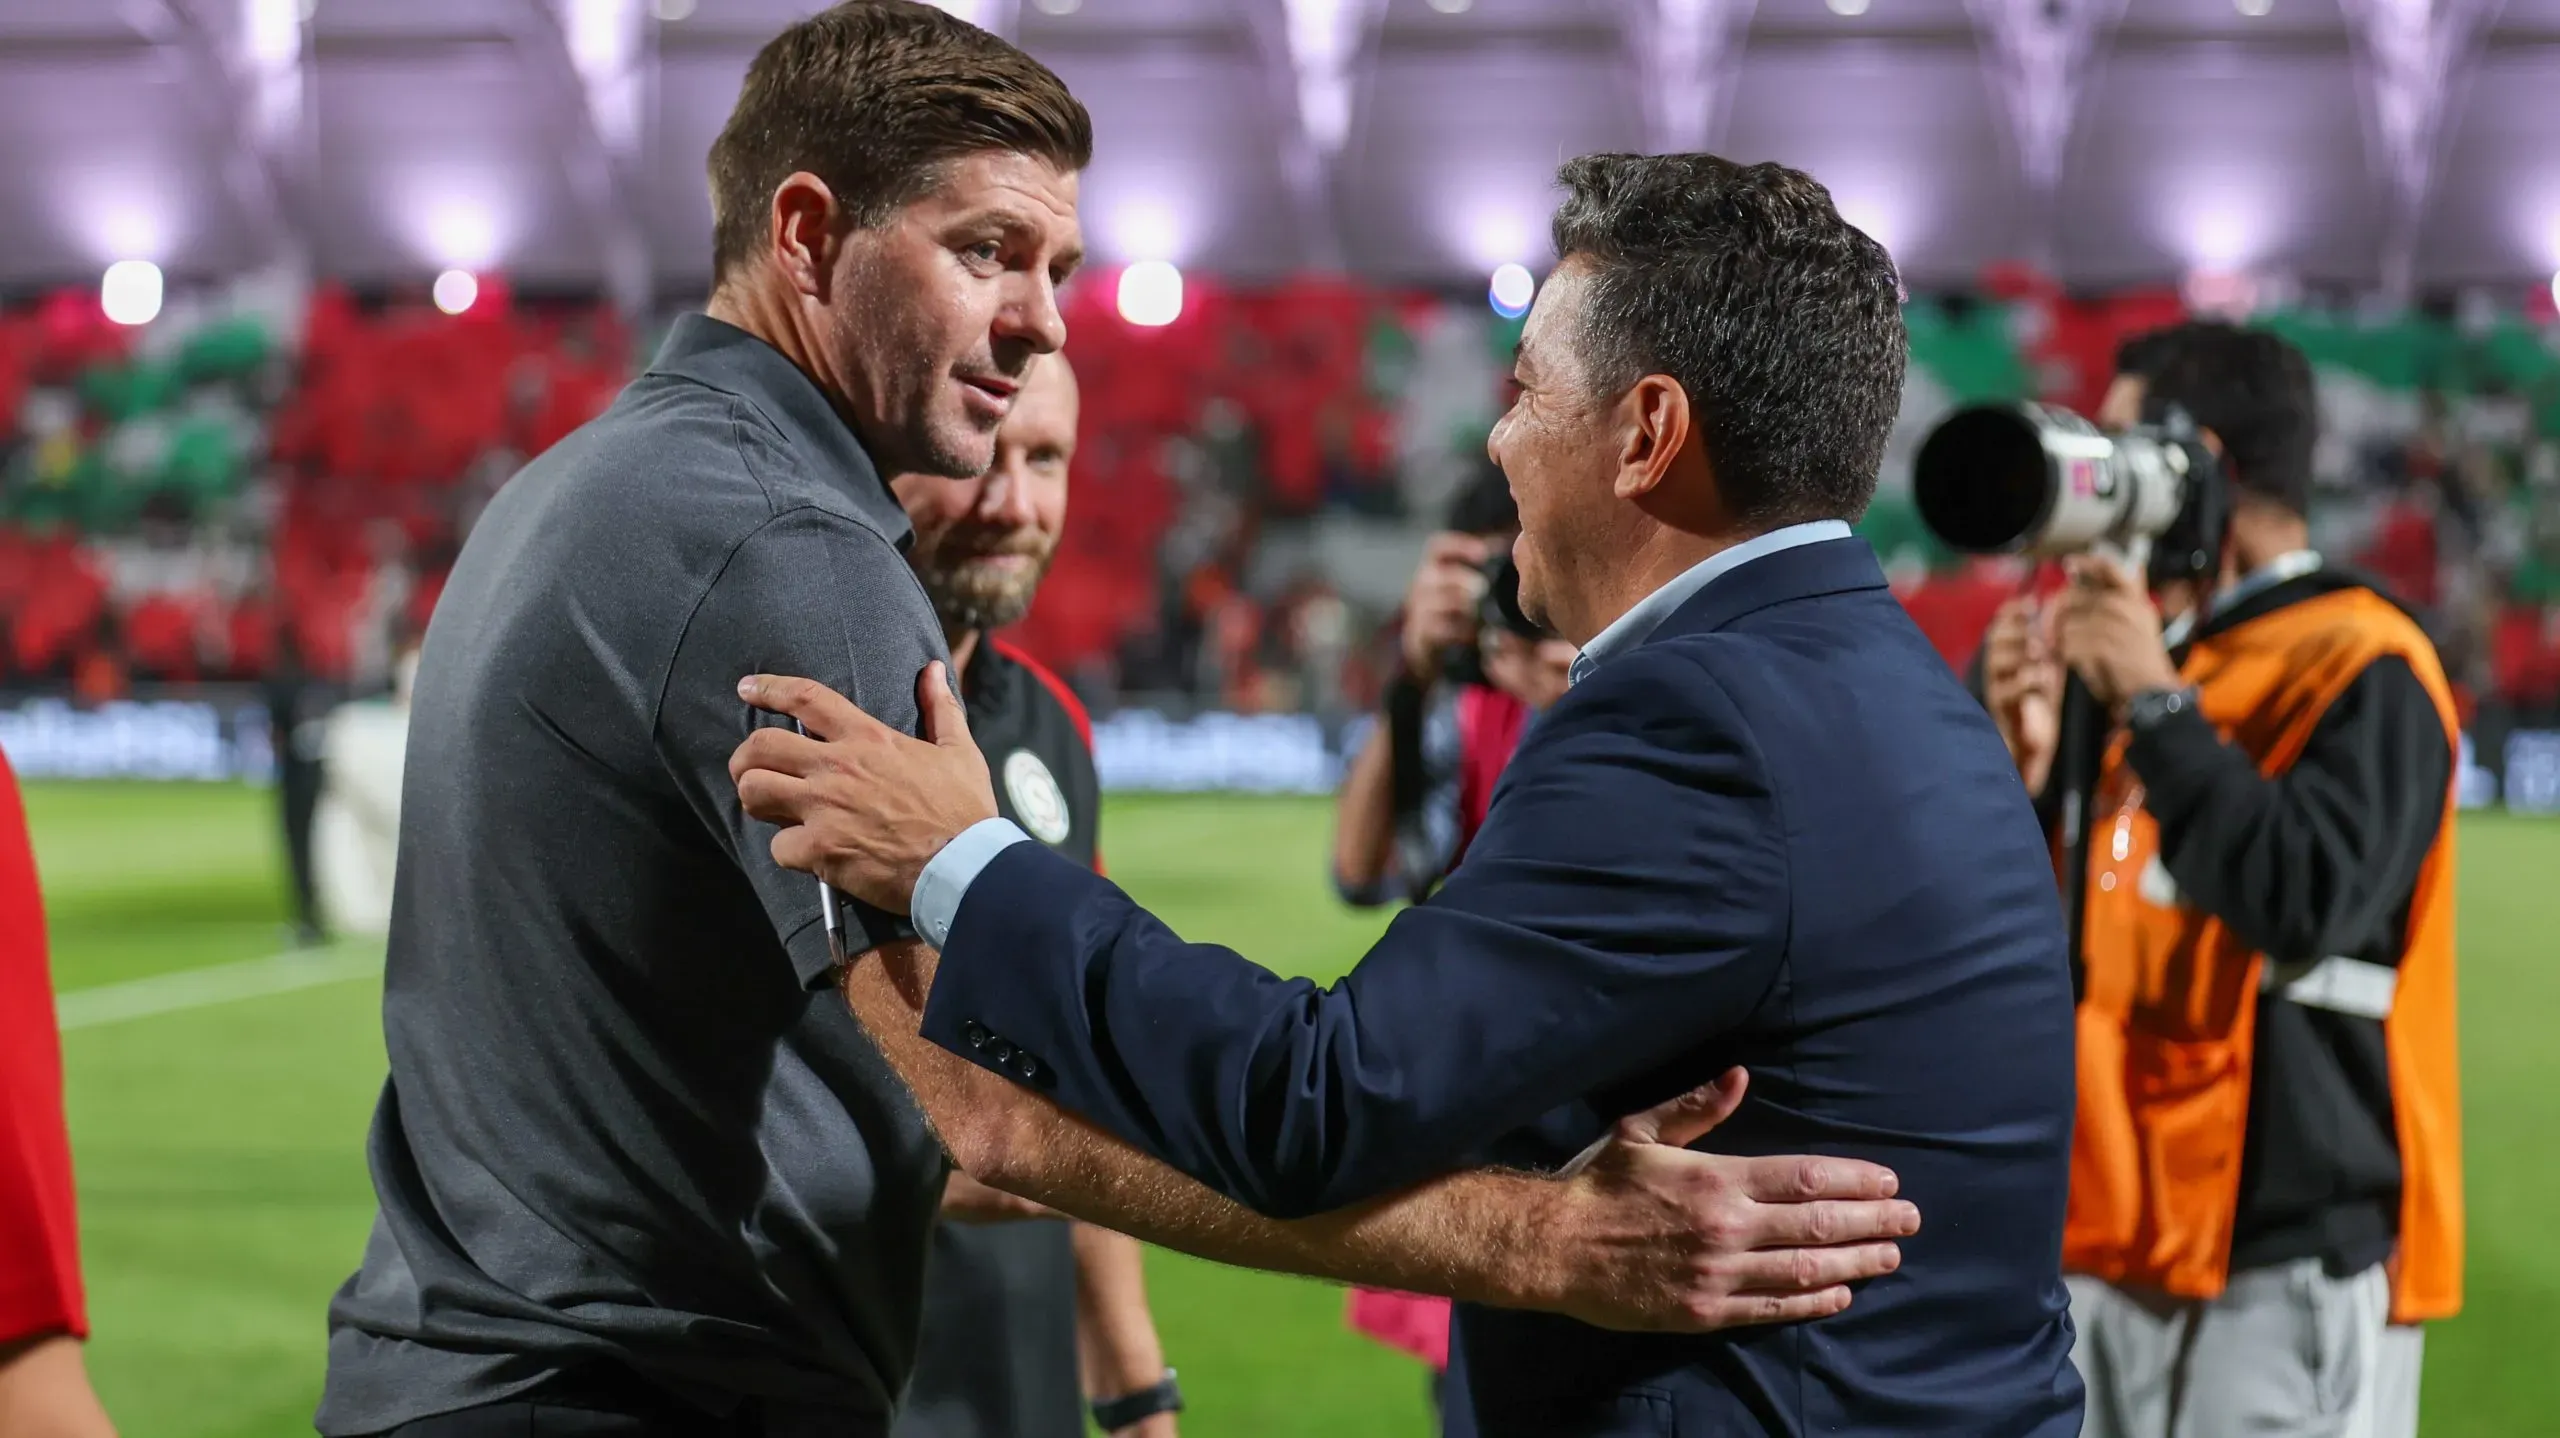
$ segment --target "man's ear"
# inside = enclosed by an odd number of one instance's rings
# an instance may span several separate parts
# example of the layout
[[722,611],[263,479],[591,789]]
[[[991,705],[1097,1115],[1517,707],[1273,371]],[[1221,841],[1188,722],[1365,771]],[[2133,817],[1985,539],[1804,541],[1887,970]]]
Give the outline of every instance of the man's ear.
[[1639,379],[1620,402],[1624,439],[1613,491],[1621,499],[1631,499],[1650,493],[1658,486],[1692,433],[1693,417],[1689,398],[1680,383],[1665,374],[1649,374]]
[[771,202],[770,253],[779,270],[799,294],[824,302],[831,293],[833,271],[844,237],[841,208],[825,181],[803,170],[786,177],[776,189]]
[[2228,517],[2251,500],[2252,496],[2243,483],[2243,477],[2231,462],[2227,449],[2219,435],[2210,429],[2199,426],[2196,432],[2198,440],[2217,461],[2225,491],[2226,543],[2228,539]]

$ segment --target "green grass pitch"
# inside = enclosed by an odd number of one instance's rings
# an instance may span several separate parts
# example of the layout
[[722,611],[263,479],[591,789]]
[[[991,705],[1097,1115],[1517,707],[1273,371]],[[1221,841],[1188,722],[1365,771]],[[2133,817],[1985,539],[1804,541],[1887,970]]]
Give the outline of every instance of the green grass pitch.
[[[87,1022],[64,1035],[99,1388],[129,1438],[250,1438],[308,1432],[322,1365],[324,1302],[355,1261],[372,1210],[360,1142],[382,1072],[377,983],[361,976],[155,1014]],[[2430,1334],[2424,1431],[2431,1438],[2482,1438],[2548,1431],[2560,1389],[2560,1251],[2543,1239],[2550,1194],[2560,1187],[2560,1047],[2549,1036],[2560,1002],[2550,937],[2560,926],[2560,824],[2479,815],[2462,827],[2465,1070],[2472,1247],[2468,1312]],[[63,993],[267,955],[279,948],[282,908],[271,796],[248,788],[35,784],[27,795],[53,928],[55,981]],[[1336,1290],[1152,1252],[1149,1270],[1159,1324],[1191,1399],[1185,1431],[1213,1438],[1382,1438],[1428,1432],[1421,1367],[1346,1333]],[[1223,940],[1281,971],[1331,977],[1353,963],[1382,922],[1338,907],[1322,880],[1326,805],[1280,798],[1115,799],[1103,829],[1114,876],[1190,936]]]

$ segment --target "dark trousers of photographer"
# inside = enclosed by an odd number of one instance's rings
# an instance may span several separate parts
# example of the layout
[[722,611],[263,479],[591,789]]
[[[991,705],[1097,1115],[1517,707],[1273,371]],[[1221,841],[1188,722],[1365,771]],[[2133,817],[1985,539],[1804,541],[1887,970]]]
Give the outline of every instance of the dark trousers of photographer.
[[2248,1433],[2333,1438],[2408,1438],[2416,1432],[2420,1323],[2459,1309],[2462,1234],[2455,1065],[2451,772],[2457,722],[2433,647],[2407,613],[2348,574],[2322,570],[2274,586],[2208,619],[2178,657],[2186,701],[2142,708],[2109,741],[2090,809],[2075,1157],[2066,1250],[2090,1438],[2207,1438]]

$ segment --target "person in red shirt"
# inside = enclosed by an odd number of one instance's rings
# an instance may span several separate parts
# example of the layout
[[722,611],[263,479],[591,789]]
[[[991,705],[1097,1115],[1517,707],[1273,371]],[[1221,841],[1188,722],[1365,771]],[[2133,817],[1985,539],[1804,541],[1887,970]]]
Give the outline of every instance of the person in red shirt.
[[90,1386],[78,1345],[88,1327],[80,1275],[69,1148],[62,1101],[62,1071],[40,896],[27,826],[13,773],[0,755],[0,1433],[17,1438],[112,1438],[113,1430]]

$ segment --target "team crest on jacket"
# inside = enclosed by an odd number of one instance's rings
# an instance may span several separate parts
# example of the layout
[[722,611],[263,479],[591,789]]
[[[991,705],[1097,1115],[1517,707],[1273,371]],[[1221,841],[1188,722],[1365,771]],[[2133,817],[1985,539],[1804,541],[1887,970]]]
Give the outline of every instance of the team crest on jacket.
[[1003,762],[1003,779],[1014,809],[1024,828],[1044,843],[1054,846],[1063,843],[1069,834],[1071,818],[1063,792],[1048,767],[1029,750],[1016,750]]

